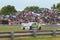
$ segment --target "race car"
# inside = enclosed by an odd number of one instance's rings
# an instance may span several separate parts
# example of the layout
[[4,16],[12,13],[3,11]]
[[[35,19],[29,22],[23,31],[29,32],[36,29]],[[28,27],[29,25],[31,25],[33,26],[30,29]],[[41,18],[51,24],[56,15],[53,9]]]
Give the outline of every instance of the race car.
[[24,29],[32,30],[35,29],[33,30],[37,29],[35,30],[41,30],[41,25],[39,23],[35,22],[30,22],[28,23],[22,23],[21,25],[21,29],[26,30]]

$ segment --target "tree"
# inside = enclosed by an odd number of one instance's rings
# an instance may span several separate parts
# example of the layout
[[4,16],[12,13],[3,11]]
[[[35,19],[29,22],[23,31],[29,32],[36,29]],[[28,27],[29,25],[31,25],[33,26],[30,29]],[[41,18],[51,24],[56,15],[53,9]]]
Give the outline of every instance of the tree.
[[8,5],[6,6],[5,6],[2,8],[0,13],[3,15],[3,14],[6,15],[13,14],[17,12],[14,6]]
[[27,7],[23,10],[37,10],[41,9],[37,6],[29,6],[31,7]]
[[59,11],[60,9],[60,3],[58,3],[56,7]]

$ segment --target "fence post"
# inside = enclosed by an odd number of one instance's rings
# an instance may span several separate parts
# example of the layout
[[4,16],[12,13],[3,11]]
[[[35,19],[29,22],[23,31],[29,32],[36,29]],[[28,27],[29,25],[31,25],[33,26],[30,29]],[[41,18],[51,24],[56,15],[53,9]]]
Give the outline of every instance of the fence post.
[[11,32],[11,40],[14,40],[14,32]]
[[56,30],[53,30],[53,36],[56,36]]
[[37,37],[37,36],[36,32],[38,31],[34,30],[33,31],[33,37]]

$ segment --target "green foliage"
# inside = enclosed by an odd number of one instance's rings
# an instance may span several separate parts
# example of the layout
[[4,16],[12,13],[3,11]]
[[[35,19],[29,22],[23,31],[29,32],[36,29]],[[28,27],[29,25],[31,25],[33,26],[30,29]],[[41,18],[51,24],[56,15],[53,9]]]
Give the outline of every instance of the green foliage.
[[31,7],[27,7],[23,10],[37,10],[41,9],[37,6],[29,6]]
[[58,3],[56,7],[59,11],[60,9],[60,3]]
[[4,6],[1,10],[0,14],[9,15],[9,14],[13,14],[17,12],[14,6],[8,5],[6,6]]

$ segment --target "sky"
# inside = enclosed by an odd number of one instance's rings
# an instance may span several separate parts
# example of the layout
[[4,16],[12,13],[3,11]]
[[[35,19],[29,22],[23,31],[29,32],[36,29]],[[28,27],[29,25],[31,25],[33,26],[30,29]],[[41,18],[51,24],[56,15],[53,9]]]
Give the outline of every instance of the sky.
[[54,4],[60,3],[60,0],[0,0],[0,9],[5,6],[7,5],[11,5],[16,7],[14,8],[19,11],[22,10],[27,6],[39,6],[41,8],[52,8],[50,7]]

